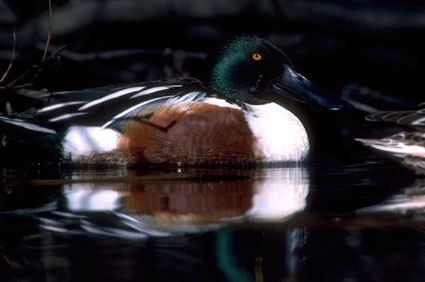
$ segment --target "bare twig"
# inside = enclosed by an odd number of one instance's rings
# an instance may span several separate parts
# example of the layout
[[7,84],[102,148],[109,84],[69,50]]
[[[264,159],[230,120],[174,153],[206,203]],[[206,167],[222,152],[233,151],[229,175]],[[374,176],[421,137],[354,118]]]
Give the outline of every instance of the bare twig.
[[[29,87],[33,85],[33,82],[48,62],[50,60],[55,59],[60,52],[64,50],[67,46],[68,45],[64,45],[60,47],[54,52],[37,65],[33,66],[21,75],[8,84],[4,87],[0,87],[0,89],[9,88],[14,88],[16,89]],[[29,81],[19,85],[15,85],[19,82],[31,75],[32,77]]]
[[65,49],[67,48],[68,44],[63,44],[65,45],[60,46],[55,52],[50,55],[50,57],[55,57]]
[[53,22],[52,15],[52,7],[51,0],[48,0],[49,8],[49,22],[48,35],[44,52],[42,59],[43,62],[46,59],[51,39],[52,26]]
[[10,62],[7,69],[3,75],[0,80],[0,84],[3,83],[11,69],[15,57],[16,43],[16,27],[13,31],[13,45],[11,61]]
[[[34,80],[38,77],[39,73],[42,72],[44,67],[52,60],[56,59],[57,55],[66,48],[67,45],[64,45],[58,48],[55,52],[48,56],[48,51],[51,39],[52,27],[53,22],[52,15],[52,4],[51,0],[48,0],[49,10],[49,24],[47,40],[45,46],[43,56],[41,62],[37,65],[33,66],[17,78],[12,81],[5,86],[0,86],[0,90],[8,88],[12,88],[16,89],[29,87],[33,85]],[[13,47],[12,58],[10,63],[6,71],[3,75],[0,80],[0,84],[3,83],[11,69],[15,57],[16,43],[16,33],[14,29],[13,34]],[[25,82],[19,85],[15,84],[32,74],[32,78],[30,78],[28,82]]]

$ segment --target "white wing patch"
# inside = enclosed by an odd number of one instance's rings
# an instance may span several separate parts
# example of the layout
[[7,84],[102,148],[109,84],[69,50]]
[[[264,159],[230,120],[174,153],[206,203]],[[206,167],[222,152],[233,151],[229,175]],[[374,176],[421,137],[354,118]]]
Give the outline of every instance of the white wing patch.
[[202,102],[218,106],[223,107],[225,107],[237,109],[241,110],[241,107],[235,104],[232,104],[223,99],[215,98],[205,98],[207,99],[203,99]]
[[309,142],[306,130],[299,119],[289,111],[277,104],[273,103],[251,106],[251,110],[245,114],[248,123],[257,141],[254,148],[254,152],[259,156],[264,156],[266,162],[277,162],[300,161],[304,160],[307,156],[309,151]]
[[67,131],[64,138],[62,143],[64,152],[63,151],[64,156],[70,157],[75,160],[82,156],[87,155],[94,153],[106,153],[111,151],[115,149],[119,138],[120,134],[115,131],[111,129],[106,129],[99,127],[71,126]]
[[160,91],[171,89],[171,88],[182,87],[182,85],[169,85],[165,86],[160,86],[147,89],[136,94],[130,97],[131,99],[134,98],[136,98],[145,95]]
[[76,112],[78,113],[73,113],[61,115],[57,117],[49,119],[49,122],[54,122],[61,121],[63,120],[72,118],[78,116],[85,115],[88,113],[84,112]]
[[116,121],[122,118],[126,115],[147,104],[154,102],[154,101],[164,99],[168,97],[173,97],[171,96],[163,96],[165,97],[160,97],[146,101],[140,103],[120,113],[107,122],[101,127],[104,128],[105,128]]
[[[154,103],[158,101],[162,101],[164,103],[180,103],[193,101],[198,100],[205,102],[211,99],[202,99],[205,97],[206,93],[198,91],[194,91],[181,96],[177,96],[171,95],[167,96],[163,96],[144,101],[129,108],[113,117],[113,118],[105,123],[102,127],[103,128],[107,127],[116,121],[124,117],[130,113],[146,105]],[[157,90],[162,87],[158,87],[149,89],[148,90],[156,89],[155,91],[161,91]],[[180,85],[172,85],[172,87],[180,87]],[[232,105],[226,102],[228,106],[232,106]],[[169,85],[167,89],[171,87]],[[218,98],[214,100],[219,100]],[[146,94],[148,93],[143,93]]]
[[74,105],[83,104],[87,102],[85,101],[70,101],[72,102],[68,102],[56,104],[49,106],[44,107],[36,112],[40,113],[43,113],[54,110],[65,107]]
[[177,103],[188,102],[193,101],[197,99],[202,99],[206,94],[205,92],[197,91],[193,91],[181,96],[177,96],[169,99],[168,98],[167,103]]
[[139,91],[145,88],[145,86],[142,86],[138,87],[134,87],[123,89],[105,96],[101,98],[88,103],[81,107],[80,108],[79,110],[84,110],[91,107],[99,104],[109,100],[114,99],[127,94],[130,93],[134,92]]

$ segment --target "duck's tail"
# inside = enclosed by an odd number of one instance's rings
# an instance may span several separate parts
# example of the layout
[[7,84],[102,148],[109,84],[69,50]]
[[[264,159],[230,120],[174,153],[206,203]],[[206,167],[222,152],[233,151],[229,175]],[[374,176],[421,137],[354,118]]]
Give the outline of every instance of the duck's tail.
[[33,133],[52,134],[56,134],[56,131],[54,129],[48,128],[26,119],[17,118],[2,116],[0,116],[0,132],[7,134],[8,132],[12,132],[17,135],[21,133],[28,134]]
[[38,163],[44,163],[60,159],[62,150],[59,140],[60,140],[61,134],[57,134],[56,130],[44,126],[30,119],[0,116],[0,163],[3,165],[20,165]]

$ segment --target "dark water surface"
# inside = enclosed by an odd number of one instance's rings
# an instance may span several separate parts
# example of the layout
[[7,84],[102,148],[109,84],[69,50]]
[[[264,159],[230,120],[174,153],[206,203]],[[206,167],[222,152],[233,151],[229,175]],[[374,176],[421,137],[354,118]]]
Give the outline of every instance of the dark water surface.
[[322,160],[303,165],[244,169],[192,169],[188,168],[153,170],[129,169],[66,169],[62,168],[2,169],[2,184],[0,192],[0,281],[296,281],[425,281],[425,182],[394,162],[378,156],[357,156],[344,160]]

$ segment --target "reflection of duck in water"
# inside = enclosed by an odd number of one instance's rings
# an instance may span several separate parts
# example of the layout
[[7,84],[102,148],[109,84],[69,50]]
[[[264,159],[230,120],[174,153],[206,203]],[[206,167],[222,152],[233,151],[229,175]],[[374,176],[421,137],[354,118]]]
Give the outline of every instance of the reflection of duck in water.
[[171,181],[159,184],[117,184],[68,184],[63,187],[67,205],[65,209],[75,214],[83,214],[87,216],[101,212],[112,212],[133,227],[137,226],[149,229],[167,231],[192,231],[201,230],[215,224],[222,224],[227,221],[262,220],[280,220],[305,209],[309,185],[309,180],[307,170],[301,167],[292,167],[288,168],[272,168],[261,170],[256,170],[248,177],[233,179],[197,182],[193,181]]
[[383,138],[365,139],[356,139],[366,145],[381,151],[389,153],[402,161],[402,163],[408,167],[413,169],[420,174],[425,174],[425,109],[418,109],[420,110],[398,111],[384,111],[371,114],[366,117],[366,120],[370,121],[391,123],[408,129]]

